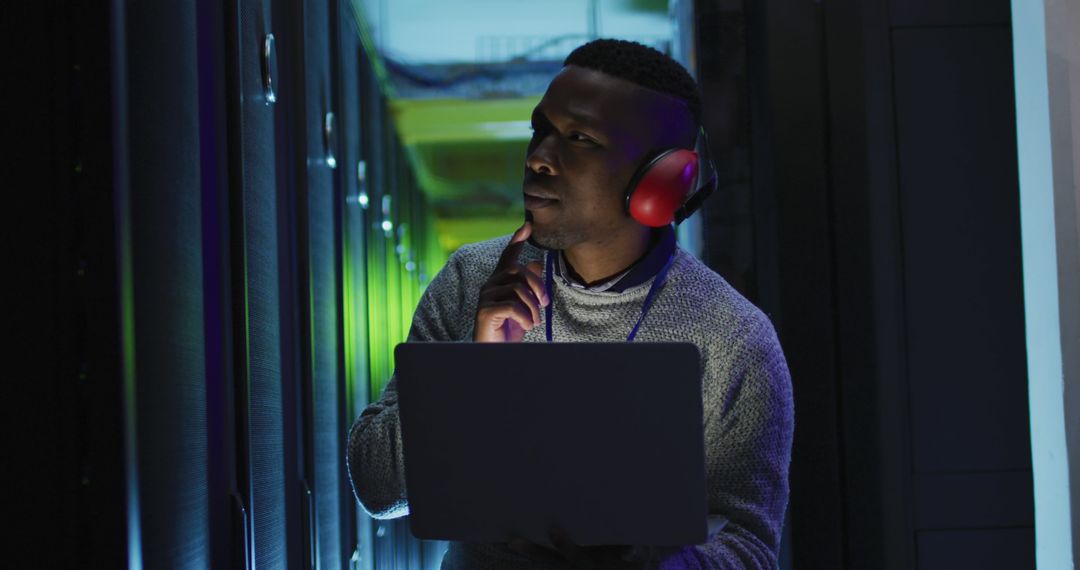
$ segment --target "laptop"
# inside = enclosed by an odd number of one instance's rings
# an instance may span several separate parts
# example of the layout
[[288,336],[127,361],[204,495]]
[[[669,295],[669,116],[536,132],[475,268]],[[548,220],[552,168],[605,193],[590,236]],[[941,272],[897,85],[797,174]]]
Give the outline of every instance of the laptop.
[[716,521],[707,522],[700,355],[691,343],[399,343],[395,351],[404,462],[412,532],[417,538],[474,542],[504,542],[513,537],[550,545],[549,529],[556,528],[578,545],[636,544],[666,546],[703,543]]

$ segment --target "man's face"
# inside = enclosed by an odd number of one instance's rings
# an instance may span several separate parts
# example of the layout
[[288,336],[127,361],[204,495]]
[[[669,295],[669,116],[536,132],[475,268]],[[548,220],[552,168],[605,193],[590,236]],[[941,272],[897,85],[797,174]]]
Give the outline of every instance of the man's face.
[[603,244],[617,235],[643,228],[624,211],[624,194],[632,176],[649,153],[664,148],[689,146],[692,142],[693,126],[687,106],[676,98],[638,86],[632,82],[589,69],[568,65],[555,78],[532,115],[533,137],[529,143],[523,185],[525,206],[531,215],[533,227],[531,241],[545,248],[562,249],[584,242]]

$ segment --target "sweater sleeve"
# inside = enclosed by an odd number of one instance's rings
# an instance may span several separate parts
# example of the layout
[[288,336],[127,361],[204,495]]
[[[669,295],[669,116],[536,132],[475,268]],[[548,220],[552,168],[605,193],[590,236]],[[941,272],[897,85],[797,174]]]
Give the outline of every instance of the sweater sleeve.
[[663,570],[678,568],[770,570],[776,568],[781,531],[789,494],[788,475],[794,424],[794,415],[790,375],[772,325],[762,315],[737,351],[731,368],[721,366],[714,370],[726,377],[705,380],[725,383],[721,398],[706,409],[705,426],[710,514],[728,518],[727,524],[702,544],[667,553],[657,566]]
[[[378,401],[367,406],[353,424],[349,434],[347,450],[347,466],[353,489],[362,507],[373,517],[379,519],[397,518],[409,514],[403,461],[396,375],[392,375]],[[408,341],[453,341],[471,338],[471,320],[467,317],[474,312],[475,299],[469,298],[465,281],[465,263],[460,251],[455,253],[427,287],[416,308],[408,337]]]

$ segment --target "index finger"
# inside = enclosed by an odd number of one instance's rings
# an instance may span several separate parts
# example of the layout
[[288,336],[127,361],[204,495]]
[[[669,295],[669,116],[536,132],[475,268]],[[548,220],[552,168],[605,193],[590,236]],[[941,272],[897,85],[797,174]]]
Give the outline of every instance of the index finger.
[[513,265],[516,261],[525,242],[531,234],[531,223],[526,221],[512,236],[510,241],[502,253],[496,267],[496,271],[506,269]]

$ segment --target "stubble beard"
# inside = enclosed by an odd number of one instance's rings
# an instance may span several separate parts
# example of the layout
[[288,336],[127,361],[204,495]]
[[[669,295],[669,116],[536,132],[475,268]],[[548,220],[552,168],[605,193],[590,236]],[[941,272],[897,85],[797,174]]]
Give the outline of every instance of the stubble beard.
[[534,225],[530,240],[533,244],[542,248],[553,250],[562,250],[586,240],[585,232],[575,228],[569,228],[565,226],[557,227],[549,227],[537,226],[534,221]]

